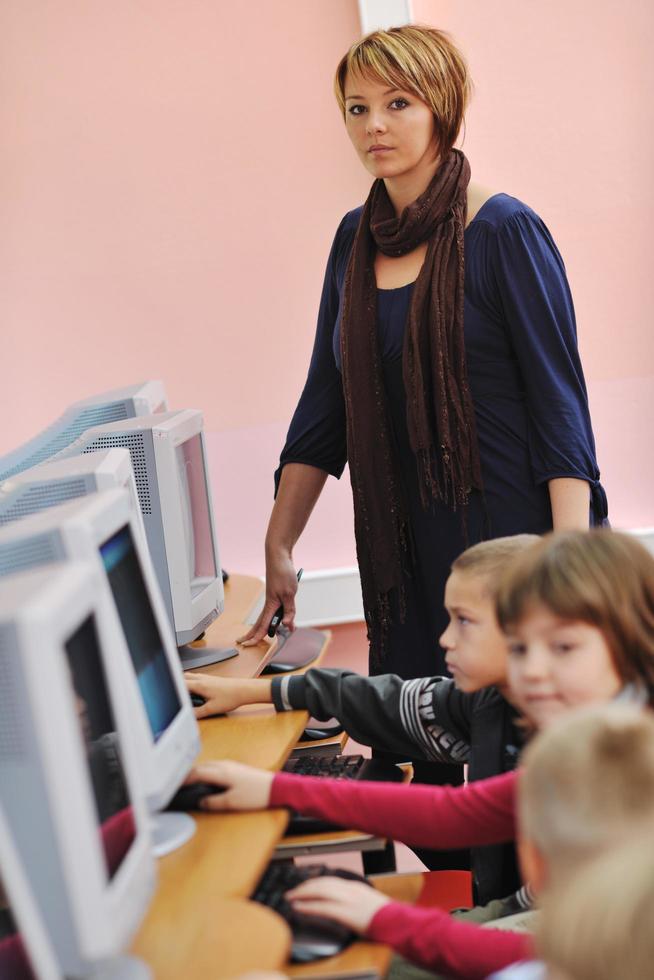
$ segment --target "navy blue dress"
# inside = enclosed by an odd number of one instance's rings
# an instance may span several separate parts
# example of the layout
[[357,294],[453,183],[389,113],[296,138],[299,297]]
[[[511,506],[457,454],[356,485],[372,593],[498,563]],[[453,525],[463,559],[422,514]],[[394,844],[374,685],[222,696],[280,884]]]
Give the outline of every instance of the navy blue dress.
[[[543,533],[553,526],[547,482],[556,477],[575,477],[590,483],[591,524],[606,518],[606,502],[599,478],[584,378],[578,354],[574,310],[563,262],[546,226],[530,208],[506,194],[496,194],[485,203],[465,231],[465,300],[464,323],[468,376],[475,409],[484,493],[472,495],[464,530],[460,514],[443,505],[424,510],[420,501],[415,458],[409,446],[402,367],[403,337],[413,285],[378,292],[378,326],[392,430],[404,480],[416,555],[404,623],[394,614],[382,668],[406,678],[430,675],[445,670],[438,639],[447,624],[442,598],[451,563],[467,545],[483,539],[524,532]],[[340,477],[347,459],[345,413],[340,366],[340,312],[346,268],[362,208],[347,213],[338,228],[328,262],[320,306],[316,338],[306,383],[292,420],[276,476],[277,484],[284,465],[292,461],[312,465]]]

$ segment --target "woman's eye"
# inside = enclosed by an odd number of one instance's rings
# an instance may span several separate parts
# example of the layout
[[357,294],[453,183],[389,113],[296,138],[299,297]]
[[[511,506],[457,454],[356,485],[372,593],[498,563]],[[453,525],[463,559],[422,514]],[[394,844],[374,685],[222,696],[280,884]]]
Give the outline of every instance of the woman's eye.
[[349,107],[348,110],[349,114],[354,116],[361,115],[365,110],[365,106],[358,104],[356,104]]
[[390,103],[390,107],[394,109],[402,109],[406,108],[409,104],[407,100],[403,98],[397,98]]

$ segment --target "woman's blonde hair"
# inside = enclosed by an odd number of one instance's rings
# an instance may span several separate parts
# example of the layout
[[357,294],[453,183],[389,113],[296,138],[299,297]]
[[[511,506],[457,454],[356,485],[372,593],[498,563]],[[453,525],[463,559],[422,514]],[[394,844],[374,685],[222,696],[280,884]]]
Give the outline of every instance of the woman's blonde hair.
[[417,25],[405,26],[372,32],[354,44],[344,56],[337,67],[334,86],[337,100],[341,111],[345,116],[345,85],[348,74],[370,77],[391,87],[411,91],[429,106],[434,116],[440,154],[445,155],[453,146],[458,136],[469,100],[472,86],[465,59],[446,33],[430,27]]
[[654,930],[651,925],[654,903],[654,833],[651,829],[635,837],[628,838],[615,848],[593,860],[559,888],[555,888],[544,895],[536,935],[538,953],[547,964],[573,980],[640,980],[652,976],[654,957]]
[[616,669],[623,681],[645,684],[650,701],[654,700],[654,557],[633,536],[604,529],[593,529],[589,531],[556,532],[545,536],[540,542],[516,557],[502,577],[496,596],[497,619],[504,631],[520,623],[534,607],[542,606],[563,620],[584,622],[600,630],[610,650]]

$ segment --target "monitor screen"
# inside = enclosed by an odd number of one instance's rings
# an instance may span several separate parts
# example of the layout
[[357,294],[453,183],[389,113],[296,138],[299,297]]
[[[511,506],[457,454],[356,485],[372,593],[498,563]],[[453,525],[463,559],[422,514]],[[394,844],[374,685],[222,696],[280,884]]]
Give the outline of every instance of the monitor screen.
[[[192,579],[216,579],[217,569],[209,504],[207,481],[205,475],[205,462],[201,436],[197,434],[175,448],[184,508],[184,524],[188,561]],[[205,583],[192,584],[192,592],[201,590]]]
[[135,671],[154,740],[158,740],[182,708],[150,600],[129,525],[127,525],[100,546],[100,553],[117,608]]
[[17,928],[9,903],[9,898],[4,889],[2,880],[0,877],[0,980],[36,980],[22,937]]
[[82,737],[86,753],[94,796],[102,846],[109,878],[113,877],[120,867],[135,838],[136,829],[125,776],[120,743],[109,697],[106,677],[101,658],[95,621],[92,614],[82,623],[65,644]]

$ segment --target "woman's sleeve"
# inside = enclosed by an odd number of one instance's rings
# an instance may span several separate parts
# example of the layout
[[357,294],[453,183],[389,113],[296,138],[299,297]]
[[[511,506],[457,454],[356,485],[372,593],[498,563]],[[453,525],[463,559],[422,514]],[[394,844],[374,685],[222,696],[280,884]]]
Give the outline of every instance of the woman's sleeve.
[[339,478],[347,461],[345,411],[341,376],[335,362],[333,346],[334,332],[339,311],[339,293],[337,279],[337,266],[350,239],[345,226],[348,216],[339,225],[328,259],[320,302],[316,335],[307,377],[303,391],[291,421],[279,466],[275,474],[275,494],[278,490],[282,469],[288,463],[303,463],[315,467]]
[[492,973],[518,961],[531,959],[535,955],[531,936],[521,933],[482,927],[473,923],[456,919],[440,909],[420,908],[397,902],[391,902],[383,906],[375,915],[366,933],[366,938],[385,943],[410,961],[432,971],[462,980],[483,980]]
[[587,481],[593,490],[600,485],[585,382],[578,350],[574,309],[563,261],[547,228],[537,215],[526,209],[507,217],[496,231],[493,265],[501,306],[524,382],[529,416],[529,450],[534,480],[538,484],[560,477],[571,477]]
[[270,807],[287,806],[302,813],[328,820],[338,825],[397,840],[412,846],[447,849],[502,843],[514,840],[517,773],[512,771],[490,779],[477,781],[460,787],[396,784],[332,779],[277,773],[273,779]]

